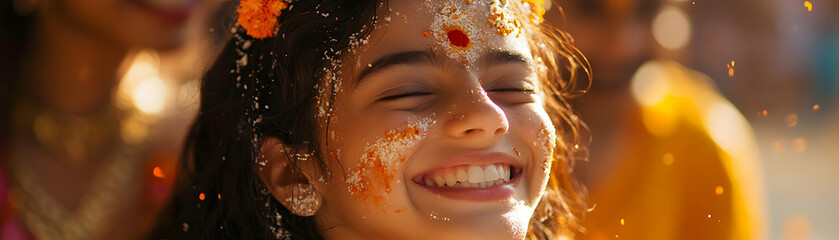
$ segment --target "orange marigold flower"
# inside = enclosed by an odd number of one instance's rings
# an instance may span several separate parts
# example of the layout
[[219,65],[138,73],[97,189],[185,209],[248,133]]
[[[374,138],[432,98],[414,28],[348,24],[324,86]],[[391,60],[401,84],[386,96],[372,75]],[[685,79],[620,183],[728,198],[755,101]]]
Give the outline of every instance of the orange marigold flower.
[[247,34],[254,38],[261,39],[274,36],[276,27],[278,26],[278,22],[277,17],[281,16],[281,11],[288,8],[288,4],[280,0],[240,0],[240,7],[236,10],[239,15],[237,23],[245,29]]

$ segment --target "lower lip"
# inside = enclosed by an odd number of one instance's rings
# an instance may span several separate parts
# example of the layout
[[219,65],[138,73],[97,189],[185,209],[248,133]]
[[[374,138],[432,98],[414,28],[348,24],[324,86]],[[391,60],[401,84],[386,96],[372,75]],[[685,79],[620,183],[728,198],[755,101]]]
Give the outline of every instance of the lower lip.
[[515,185],[518,181],[519,177],[517,176],[509,182],[500,184],[497,184],[487,188],[467,188],[435,187],[425,185],[417,183],[419,185],[431,191],[451,199],[471,201],[479,202],[496,201],[506,199],[512,196],[515,192]]
[[197,8],[199,4],[199,0],[192,0],[187,4],[182,7],[176,8],[166,9],[162,8],[158,8],[151,5],[142,0],[133,0],[132,3],[136,6],[148,13],[168,22],[183,22],[187,20],[193,13]]

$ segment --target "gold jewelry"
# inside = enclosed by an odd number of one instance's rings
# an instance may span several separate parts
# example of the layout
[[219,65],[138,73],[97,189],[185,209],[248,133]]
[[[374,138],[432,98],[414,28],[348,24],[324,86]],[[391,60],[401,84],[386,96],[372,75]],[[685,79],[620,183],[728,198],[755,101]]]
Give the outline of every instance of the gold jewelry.
[[108,107],[96,112],[78,116],[59,113],[38,106],[32,102],[21,99],[14,111],[16,131],[24,140],[30,140],[51,153],[58,159],[66,159],[71,165],[81,165],[88,159],[102,157],[97,155],[112,147],[114,143],[119,141],[120,124],[124,113],[120,113],[115,107]]
[[38,239],[92,239],[99,238],[110,226],[108,222],[118,209],[124,209],[123,204],[130,201],[139,185],[137,172],[141,162],[139,157],[144,151],[136,146],[124,145],[113,157],[113,161],[96,177],[86,193],[82,197],[82,204],[74,211],[70,211],[63,206],[37,182],[34,171],[24,162],[27,156],[21,156],[19,152],[13,152],[12,159],[17,159],[11,163],[13,183],[10,193],[10,200],[14,207],[19,210],[22,219],[30,232]]
[[[22,222],[37,239],[93,239],[101,237],[111,226],[109,222],[117,211],[132,202],[140,185],[140,177],[139,172],[146,149],[146,137],[140,140],[124,141],[125,136],[121,136],[121,124],[136,122],[130,111],[121,111],[112,106],[100,111],[82,116],[64,115],[35,107],[32,103],[21,99],[15,110],[15,130],[11,147],[9,163],[11,180],[10,201],[15,209],[19,210]],[[81,202],[76,210],[67,209],[38,181],[36,171],[30,167],[27,147],[36,151],[45,149],[52,158],[67,159],[70,165],[85,165],[88,158],[101,158],[103,166],[92,180],[81,197]]]

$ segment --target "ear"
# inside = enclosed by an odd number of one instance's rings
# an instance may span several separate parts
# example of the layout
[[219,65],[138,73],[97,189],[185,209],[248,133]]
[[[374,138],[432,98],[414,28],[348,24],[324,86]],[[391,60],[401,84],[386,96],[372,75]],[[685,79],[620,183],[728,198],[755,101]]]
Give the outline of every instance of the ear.
[[287,148],[279,138],[275,137],[267,137],[261,145],[260,152],[264,165],[258,169],[258,173],[262,181],[271,194],[282,204],[294,214],[301,216],[312,216],[319,210],[322,200],[322,196],[315,189],[313,185],[313,174],[314,167],[308,165],[313,165],[315,161],[297,161],[295,158],[295,149]]

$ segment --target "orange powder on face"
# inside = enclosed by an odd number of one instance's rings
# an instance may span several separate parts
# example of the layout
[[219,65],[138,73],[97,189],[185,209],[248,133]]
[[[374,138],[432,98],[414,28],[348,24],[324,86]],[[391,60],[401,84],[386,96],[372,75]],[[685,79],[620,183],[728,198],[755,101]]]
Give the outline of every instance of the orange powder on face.
[[395,180],[397,171],[400,169],[405,160],[405,152],[412,148],[424,137],[429,126],[434,122],[427,120],[422,122],[410,124],[406,128],[399,130],[392,130],[385,132],[384,136],[371,145],[366,148],[357,166],[357,169],[347,178],[348,192],[355,198],[364,202],[369,206],[375,207],[382,210],[388,205],[387,196],[391,193],[392,189],[391,185]]

